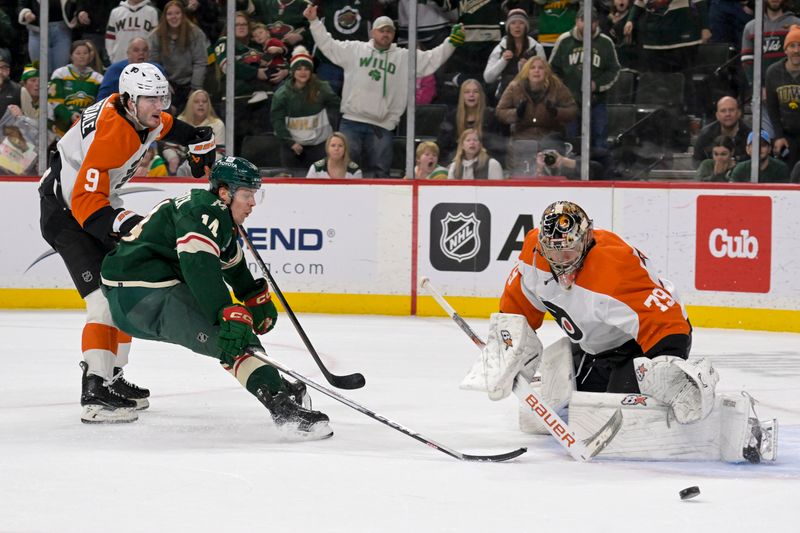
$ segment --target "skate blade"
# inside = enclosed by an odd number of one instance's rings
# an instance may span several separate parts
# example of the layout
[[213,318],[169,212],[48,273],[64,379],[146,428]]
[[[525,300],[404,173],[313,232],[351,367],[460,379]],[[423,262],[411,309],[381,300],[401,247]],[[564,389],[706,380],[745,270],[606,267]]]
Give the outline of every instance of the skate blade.
[[97,405],[88,405],[83,407],[83,411],[81,417],[81,422],[89,424],[105,424],[128,423],[138,420],[138,415],[134,409],[123,408],[113,409],[109,409],[103,406]]
[[306,430],[300,429],[297,425],[289,424],[285,424],[277,428],[285,440],[293,442],[323,440],[333,436],[333,431],[327,423],[324,424],[317,424]]
[[138,399],[128,398],[136,402],[136,405],[134,409],[137,411],[141,411],[146,409],[149,408],[150,404],[148,399],[146,398]]

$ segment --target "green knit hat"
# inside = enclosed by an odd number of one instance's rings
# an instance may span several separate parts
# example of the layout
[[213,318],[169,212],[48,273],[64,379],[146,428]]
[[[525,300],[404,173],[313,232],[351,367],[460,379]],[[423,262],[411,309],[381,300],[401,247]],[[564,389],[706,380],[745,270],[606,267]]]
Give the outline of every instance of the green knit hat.
[[24,69],[21,76],[21,81],[23,82],[31,78],[39,78],[38,61],[31,64],[25,65]]

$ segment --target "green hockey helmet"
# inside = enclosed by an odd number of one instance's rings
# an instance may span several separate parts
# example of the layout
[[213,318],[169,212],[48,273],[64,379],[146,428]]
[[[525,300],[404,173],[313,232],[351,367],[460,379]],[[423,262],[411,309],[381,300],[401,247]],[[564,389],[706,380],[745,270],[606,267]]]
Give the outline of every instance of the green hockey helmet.
[[232,194],[240,187],[251,189],[260,189],[262,182],[259,170],[256,166],[244,158],[231,156],[227,156],[216,161],[212,167],[209,180],[211,186],[214,190],[218,189],[222,186],[226,186]]

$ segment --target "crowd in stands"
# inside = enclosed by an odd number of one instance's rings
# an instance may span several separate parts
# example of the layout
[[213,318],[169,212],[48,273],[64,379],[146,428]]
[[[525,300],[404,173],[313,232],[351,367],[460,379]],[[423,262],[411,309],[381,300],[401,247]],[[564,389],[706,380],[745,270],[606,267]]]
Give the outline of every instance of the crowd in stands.
[[[754,2],[734,0],[594,0],[591,27],[585,25],[580,0],[503,0],[484,2],[429,0],[417,3],[415,179],[499,179],[546,176],[581,179],[581,161],[589,159],[589,179],[640,179],[657,169],[673,170],[676,177],[715,182],[749,181],[752,137],[752,95],[754,52]],[[48,76],[48,136],[55,143],[89,105],[117,91],[120,72],[129,63],[152,62],[169,78],[172,94],[170,112],[193,125],[213,127],[219,154],[250,155],[268,175],[322,178],[397,178],[406,177],[404,151],[407,128],[409,0],[236,0],[235,50],[228,50],[225,19],[227,0],[48,0],[48,72],[40,72],[38,61],[42,30],[39,26],[40,0],[0,0],[0,123],[7,138],[18,131],[33,147],[39,113],[39,76]],[[800,182],[800,95],[795,81],[800,69],[800,0],[764,0],[760,177],[761,182]],[[136,175],[183,175],[187,155],[183,148],[157,142],[140,165]],[[589,152],[581,154],[583,31],[592,33]],[[228,61],[234,61],[234,116],[225,119],[225,78]],[[225,147],[225,124],[233,122],[233,146]],[[0,152],[0,172],[17,172],[19,165],[9,168]]]

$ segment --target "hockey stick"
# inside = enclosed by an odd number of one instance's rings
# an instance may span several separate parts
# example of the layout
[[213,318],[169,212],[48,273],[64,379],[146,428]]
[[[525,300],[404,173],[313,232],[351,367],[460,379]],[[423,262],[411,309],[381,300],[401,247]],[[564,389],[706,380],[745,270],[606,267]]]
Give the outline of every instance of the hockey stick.
[[[521,375],[516,376],[512,389],[516,396],[536,414],[550,433],[568,452],[576,460],[582,462],[589,461],[607,446],[616,435],[622,424],[622,412],[619,408],[605,424],[593,435],[581,441],[576,438],[574,433],[552,408],[548,406],[539,393]],[[485,345],[484,341],[479,337],[431,283],[429,278],[423,276],[420,281],[421,287],[428,290],[437,302],[478,348],[483,349]]]
[[239,229],[243,239],[250,250],[257,263],[267,278],[275,294],[282,305],[285,311],[312,357],[328,382],[335,387],[348,390],[361,388],[365,386],[365,377],[360,373],[356,373],[345,375],[334,375],[325,366],[293,312],[266,265],[255,248],[246,230],[242,225],[238,225]]
[[461,453],[434,441],[355,402],[333,390],[321,385],[286,366],[272,358],[260,350],[250,348],[248,353],[259,360],[304,383],[314,389],[332,398],[365,415],[409,436],[426,445],[457,459],[464,461],[493,462],[500,462],[516,458],[528,450],[524,447],[510,452],[496,455],[473,455]]

